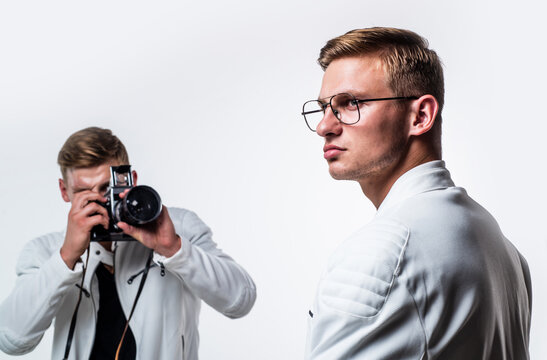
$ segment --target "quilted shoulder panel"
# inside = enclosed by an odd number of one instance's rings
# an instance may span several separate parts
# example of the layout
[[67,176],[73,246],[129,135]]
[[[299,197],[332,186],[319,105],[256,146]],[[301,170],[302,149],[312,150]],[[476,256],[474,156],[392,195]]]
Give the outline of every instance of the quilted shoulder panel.
[[324,305],[347,314],[360,317],[372,317],[378,314],[385,303],[400,269],[409,236],[408,228],[397,222],[387,219],[376,219],[346,240],[335,252],[331,258],[326,272],[320,284],[319,293],[320,298]]

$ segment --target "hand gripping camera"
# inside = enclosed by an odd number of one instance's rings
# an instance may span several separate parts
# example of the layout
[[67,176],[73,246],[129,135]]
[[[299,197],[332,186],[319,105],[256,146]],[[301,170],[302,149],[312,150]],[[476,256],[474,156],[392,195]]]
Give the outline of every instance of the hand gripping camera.
[[[120,221],[122,221],[134,226],[140,226],[151,222],[158,218],[162,209],[162,203],[159,195],[153,188],[143,185],[133,186],[133,178],[130,165],[122,165],[110,167],[111,175],[110,185],[104,196],[107,198],[107,203],[99,203],[106,208],[108,212],[110,221],[108,229],[104,229],[102,225],[98,225],[92,228],[90,239],[92,241],[123,241],[134,240],[133,238],[123,233],[121,229],[115,225]],[[122,200],[119,195],[123,193],[126,189],[131,189]]]

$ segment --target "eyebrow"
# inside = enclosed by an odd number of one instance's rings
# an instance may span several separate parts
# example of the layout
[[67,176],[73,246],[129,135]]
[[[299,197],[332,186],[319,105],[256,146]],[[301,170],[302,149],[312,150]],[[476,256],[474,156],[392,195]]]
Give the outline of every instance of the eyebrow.
[[329,102],[325,100],[329,99],[330,102],[330,99],[334,96],[338,94],[335,94],[333,95],[321,98],[319,97],[318,96],[317,101],[324,104],[324,103],[328,103]]
[[365,93],[357,90],[351,91],[353,90],[349,90],[345,91],[341,91],[335,94],[321,98],[320,96],[316,99],[323,104],[325,99],[329,99],[336,95],[343,94],[349,94],[353,96],[357,99],[368,99],[371,97],[365,94],[367,93]]

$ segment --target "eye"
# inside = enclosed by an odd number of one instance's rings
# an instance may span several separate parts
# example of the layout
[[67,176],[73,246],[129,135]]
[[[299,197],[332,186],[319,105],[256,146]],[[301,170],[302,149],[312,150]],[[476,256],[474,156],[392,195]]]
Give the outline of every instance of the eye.
[[354,97],[349,94],[340,94],[338,95],[337,95],[333,102],[334,107],[338,108],[343,111],[343,110],[350,111],[356,110],[359,105],[359,103]]
[[101,194],[105,194],[107,191],[109,187],[109,184],[103,184],[105,185],[101,185],[101,187],[99,189],[99,193]]
[[347,100],[347,104],[346,106],[351,109],[354,109],[358,107],[359,103],[356,99],[352,98]]

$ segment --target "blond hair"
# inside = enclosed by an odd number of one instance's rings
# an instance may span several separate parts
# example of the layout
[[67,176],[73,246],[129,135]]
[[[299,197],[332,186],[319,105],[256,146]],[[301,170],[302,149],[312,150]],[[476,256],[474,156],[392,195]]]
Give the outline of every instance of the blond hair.
[[374,27],[375,28],[358,29],[350,31],[345,34],[330,40],[321,50],[318,62],[324,71],[332,61],[345,57],[376,56],[383,62],[388,84],[396,96],[419,96],[427,94],[433,95],[439,104],[438,121],[444,102],[444,80],[441,62],[435,51],[428,48],[428,41],[412,31],[394,28]]
[[82,168],[98,166],[114,160],[122,164],[129,164],[129,158],[125,147],[121,141],[114,135],[111,130],[94,127],[88,127],[72,134],[66,141],[62,147],[58,155],[57,161],[60,167],[63,178],[66,179],[67,171],[76,168]]

